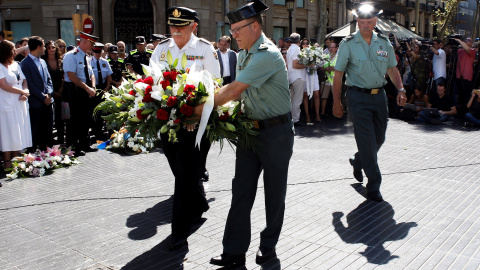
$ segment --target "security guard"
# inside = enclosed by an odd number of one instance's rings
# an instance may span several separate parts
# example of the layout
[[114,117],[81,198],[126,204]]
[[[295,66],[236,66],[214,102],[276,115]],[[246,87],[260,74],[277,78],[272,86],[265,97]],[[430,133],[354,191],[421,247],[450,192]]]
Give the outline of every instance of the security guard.
[[[104,93],[108,92],[110,88],[112,79],[111,76],[113,73],[107,60],[102,57],[103,50],[104,46],[102,43],[96,43],[93,48],[93,56],[91,62],[93,72],[95,76],[97,95],[92,99],[92,104],[93,108],[105,100]],[[93,115],[92,122],[92,131],[95,136],[96,140],[105,140],[105,136],[102,131],[105,121],[100,117],[100,113],[96,115]]]
[[70,107],[71,117],[67,122],[67,145],[74,147],[76,156],[83,156],[87,152],[97,151],[97,148],[91,148],[88,133],[90,121],[93,112],[93,108],[90,103],[92,98],[96,95],[95,87],[96,83],[95,78],[90,61],[90,57],[86,55],[91,51],[98,37],[81,32],[81,33],[78,47],[65,54],[63,60],[63,67],[65,74],[64,81],[64,90],[62,94],[63,99],[68,102]]
[[136,50],[130,51],[125,61],[128,70],[133,73],[144,76],[143,67],[142,69],[142,64],[149,65],[149,60],[152,55],[152,51],[145,48],[146,46],[145,37],[141,36],[137,36],[135,40],[136,44]]
[[151,42],[154,46],[154,50],[160,42],[166,39],[167,39],[167,37],[163,35],[159,34],[152,34]]
[[[205,196],[201,179],[205,177],[205,164],[210,146],[208,139],[203,138],[199,149],[195,147],[195,140],[198,129],[195,129],[195,125],[187,125],[185,129],[180,129],[177,133],[179,143],[168,142],[168,134],[161,134],[162,147],[171,169],[175,177],[175,189],[172,218],[172,240],[169,248],[172,250],[177,249],[187,244],[187,238],[190,233],[191,226],[194,220],[198,220],[204,212],[208,210],[208,203]],[[159,44],[152,55],[151,64],[166,61],[167,52],[170,51],[173,59],[179,59],[177,68],[181,69],[181,58],[185,52],[187,59],[187,69],[195,63],[199,70],[206,69],[215,77],[220,78],[220,66],[214,48],[207,40],[201,39],[192,34],[197,25],[196,18],[198,18],[197,12],[191,9],[183,7],[172,7],[167,10],[168,22],[173,38],[166,39]]]
[[[286,67],[281,53],[273,43],[262,32],[263,21],[260,13],[269,9],[261,0],[256,0],[236,10],[226,14],[231,24],[231,33],[242,50],[239,54],[236,70],[236,80],[220,89],[215,96],[215,105],[220,105],[232,100],[239,98],[243,99],[248,117],[255,121],[259,133],[257,137],[258,145],[255,150],[236,148],[236,163],[235,174],[232,184],[232,199],[223,238],[223,254],[211,259],[210,263],[228,268],[245,265],[245,255],[249,248],[251,236],[251,212],[256,196],[259,177],[263,169],[263,180],[264,184],[266,217],[266,227],[260,234],[260,246],[256,255],[256,263],[261,264],[276,258],[276,247],[283,224],[289,162],[293,151],[294,137],[288,77]],[[193,113],[198,114],[198,110]]]
[[113,72],[111,76],[112,80],[111,82],[115,87],[119,87],[121,85],[123,77],[125,77],[125,75],[126,67],[123,59],[118,58],[119,53],[118,51],[118,47],[115,45],[113,45],[109,47],[109,54],[108,62],[112,71]]
[[353,174],[357,181],[363,182],[362,168],[368,178],[368,182],[366,186],[367,198],[374,201],[383,201],[380,189],[382,178],[377,161],[377,153],[384,142],[387,125],[388,115],[387,100],[384,86],[387,82],[385,78],[386,72],[398,90],[397,102],[400,107],[406,103],[406,97],[401,78],[396,66],[397,62],[393,48],[388,38],[373,31],[376,25],[378,15],[383,12],[376,9],[371,4],[365,3],[360,5],[354,14],[357,18],[358,31],[344,38],[340,45],[337,56],[333,86],[334,96],[333,114],[337,117],[343,117],[343,108],[341,103],[342,81],[343,74],[346,74],[346,83],[347,88],[346,97],[349,113],[353,123],[358,152],[349,160],[353,168]]

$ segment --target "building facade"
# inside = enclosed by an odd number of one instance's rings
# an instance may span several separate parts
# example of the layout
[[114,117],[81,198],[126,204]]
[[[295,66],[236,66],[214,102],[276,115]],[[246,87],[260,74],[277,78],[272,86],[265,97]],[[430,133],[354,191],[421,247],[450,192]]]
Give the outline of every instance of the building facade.
[[[1,0],[0,4],[1,30],[12,30],[14,41],[26,36],[38,35],[47,40],[61,38],[65,40],[67,44],[75,44],[72,15],[76,13],[81,14],[88,14],[94,18],[94,34],[100,36],[100,42],[115,42],[119,40],[123,40],[132,47],[134,36],[142,35],[148,38],[154,33],[168,34],[167,20],[165,16],[166,9],[172,6],[184,6],[197,10],[201,19],[198,35],[212,41],[218,40],[219,36],[228,35],[230,27],[225,14],[229,11],[234,10],[248,2],[243,0],[71,0]],[[319,8],[318,4],[320,0],[296,0],[293,12],[292,28],[304,37],[311,38],[316,38],[318,26]],[[265,23],[264,30],[267,36],[276,39],[289,35],[289,14],[285,0],[264,0],[271,9],[264,14]],[[383,10],[385,16],[409,28],[415,20],[415,0],[390,0],[388,1],[374,1]],[[354,20],[350,10],[354,4],[349,0],[326,0],[327,4],[328,19],[327,28],[329,32]],[[436,28],[429,23],[436,18],[433,13],[435,3],[430,0],[420,0],[419,24],[416,28],[416,32],[425,37],[429,38],[433,37]],[[466,22],[467,25],[474,22]]]

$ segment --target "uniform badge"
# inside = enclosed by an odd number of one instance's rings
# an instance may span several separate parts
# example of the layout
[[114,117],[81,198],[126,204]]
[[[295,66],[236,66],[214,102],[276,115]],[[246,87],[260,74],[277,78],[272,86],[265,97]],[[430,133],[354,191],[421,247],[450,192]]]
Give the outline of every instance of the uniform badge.
[[162,52],[160,59],[161,61],[165,60],[166,56],[166,53],[164,52]]
[[216,52],[216,51],[213,52],[215,59],[219,60],[218,59],[218,56]]

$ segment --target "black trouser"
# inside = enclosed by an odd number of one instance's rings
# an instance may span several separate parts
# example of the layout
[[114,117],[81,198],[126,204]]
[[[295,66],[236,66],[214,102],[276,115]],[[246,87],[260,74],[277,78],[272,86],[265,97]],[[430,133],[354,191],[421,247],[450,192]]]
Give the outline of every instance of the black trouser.
[[71,98],[69,102],[71,114],[71,118],[67,126],[68,132],[71,128],[71,132],[70,134],[72,139],[71,143],[76,149],[81,150],[88,148],[90,145],[88,132],[93,110],[91,103],[92,102],[87,93],[84,89],[76,87],[72,87]]
[[57,142],[58,144],[62,144],[66,141],[64,140],[65,132],[65,120],[62,119],[62,98],[56,98],[54,99],[55,103],[54,105],[55,121],[55,127],[57,134]]
[[162,148],[172,171],[175,177],[175,182],[173,208],[172,219],[172,236],[181,239],[185,239],[189,236],[192,222],[195,218],[199,218],[203,212],[207,211],[209,207],[203,187],[202,181],[200,180],[204,172],[204,167],[203,158],[208,152],[210,145],[209,141],[204,137],[200,146],[200,150],[195,145],[195,141],[197,130],[191,133],[182,128],[177,133],[178,143],[174,143],[168,142],[168,134],[161,134]]
[[29,110],[31,127],[32,137],[32,147],[34,151],[37,147],[42,150],[46,150],[46,146],[52,146],[53,118],[53,111],[52,104],[48,105],[42,104],[41,108],[30,108]]

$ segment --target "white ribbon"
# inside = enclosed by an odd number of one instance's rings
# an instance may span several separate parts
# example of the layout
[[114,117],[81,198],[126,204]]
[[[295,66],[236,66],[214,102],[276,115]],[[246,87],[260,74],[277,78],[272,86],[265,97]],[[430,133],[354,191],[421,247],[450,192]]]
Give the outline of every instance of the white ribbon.
[[197,133],[195,145],[196,146],[200,149],[200,145],[202,137],[205,131],[210,115],[213,110],[214,104],[214,86],[212,78],[212,76],[208,71],[204,70],[203,71],[202,84],[204,85],[206,90],[208,94],[208,96],[204,106],[199,126]]

